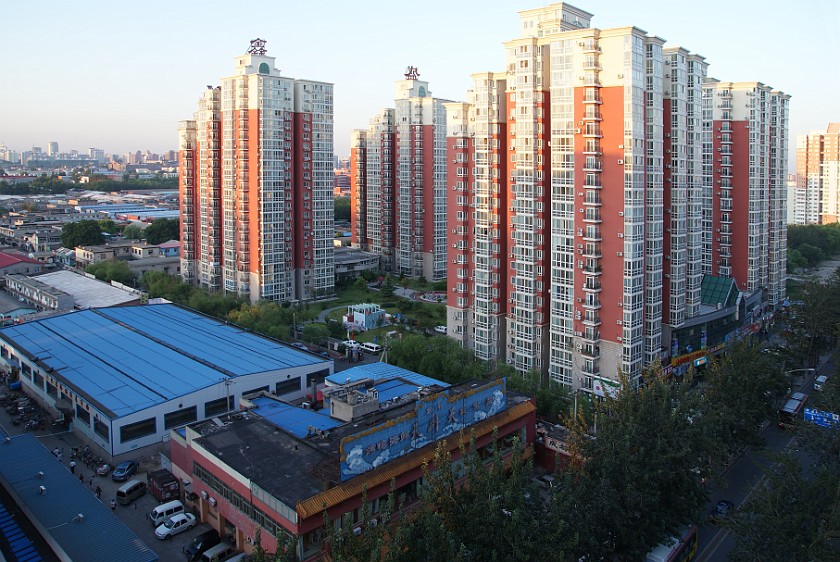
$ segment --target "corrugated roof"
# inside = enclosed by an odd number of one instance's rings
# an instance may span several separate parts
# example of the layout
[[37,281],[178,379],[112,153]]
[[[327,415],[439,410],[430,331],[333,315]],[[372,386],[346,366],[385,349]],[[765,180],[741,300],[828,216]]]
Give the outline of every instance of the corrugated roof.
[[[155,562],[159,557],[105,505],[69,472],[66,467],[41,445],[32,434],[24,434],[13,438],[7,443],[0,443],[0,479],[18,504],[36,521],[41,531],[47,533],[71,560],[90,562]],[[39,486],[45,487],[45,493],[40,494]],[[38,472],[44,473],[42,478],[37,477]]]
[[79,311],[0,329],[0,337],[24,349],[54,371],[54,375],[112,417],[121,417],[215,384],[226,377],[281,370],[286,368],[323,363],[327,367],[329,361],[278,342],[220,322],[172,304],[160,304]]
[[437,385],[445,388],[450,386],[449,384],[396,366],[381,362],[377,362],[354,367],[329,376],[326,380],[335,385],[340,385],[350,382],[354,382],[362,379],[369,378],[374,380],[383,379],[401,379],[409,383],[413,384],[415,388],[418,386],[430,386]]
[[259,397],[251,400],[258,407],[250,412],[260,416],[281,428],[300,438],[308,437],[310,426],[323,430],[328,430],[345,423],[307,409],[301,408],[266,397]]

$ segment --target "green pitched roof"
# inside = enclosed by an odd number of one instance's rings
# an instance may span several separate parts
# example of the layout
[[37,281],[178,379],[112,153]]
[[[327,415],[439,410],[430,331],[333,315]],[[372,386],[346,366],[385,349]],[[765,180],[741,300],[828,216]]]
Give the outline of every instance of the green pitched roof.
[[736,303],[738,292],[737,286],[732,278],[724,277],[718,277],[710,275],[704,275],[701,285],[701,299],[703,305],[716,306],[720,304],[724,307],[732,306]]

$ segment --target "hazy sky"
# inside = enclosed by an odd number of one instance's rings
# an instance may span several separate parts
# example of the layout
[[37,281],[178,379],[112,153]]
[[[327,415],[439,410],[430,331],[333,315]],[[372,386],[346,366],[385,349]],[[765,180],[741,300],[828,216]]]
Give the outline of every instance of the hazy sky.
[[[517,11],[550,4],[539,0],[426,0],[422,2],[325,0],[317,1],[267,0],[236,1],[150,0],[138,2],[86,0],[68,1],[3,0],[0,9],[4,29],[0,35],[0,143],[19,151],[57,141],[61,150],[102,148],[109,152],[177,149],[178,120],[191,119],[204,86],[232,74],[234,57],[245,52],[252,38],[263,38],[283,75],[335,83],[335,153],[348,155],[350,130],[364,127],[379,108],[393,106],[394,86],[409,64],[417,67],[435,97],[463,100],[473,72],[505,69],[502,42],[519,36]],[[809,0],[798,3],[776,0],[634,0],[577,0],[571,4],[594,14],[593,27],[606,28],[633,25],[704,56],[710,64],[709,75],[724,80],[762,82],[792,95],[790,110],[790,138],[840,119],[840,71],[838,67],[840,12],[839,0]]]

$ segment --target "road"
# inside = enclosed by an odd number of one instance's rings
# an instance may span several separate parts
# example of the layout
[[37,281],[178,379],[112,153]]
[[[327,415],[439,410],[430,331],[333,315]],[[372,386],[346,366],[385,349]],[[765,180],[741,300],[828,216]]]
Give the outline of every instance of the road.
[[[761,452],[748,451],[733,463],[724,475],[721,487],[710,486],[710,503],[705,507],[708,514],[720,499],[727,499],[740,506],[748,499],[760,482],[762,474],[761,467],[767,465],[766,455]],[[728,530],[719,528],[704,521],[700,530],[697,562],[725,562],[730,552],[734,549],[735,541]],[[794,445],[794,434],[789,430],[779,429],[775,423],[771,423],[763,431],[767,452],[779,452]],[[815,375],[802,379],[797,389],[807,394],[811,394]],[[835,368],[833,361],[829,359],[818,369],[818,374],[829,374],[834,372]],[[806,452],[797,450],[795,455],[803,466],[810,466]]]

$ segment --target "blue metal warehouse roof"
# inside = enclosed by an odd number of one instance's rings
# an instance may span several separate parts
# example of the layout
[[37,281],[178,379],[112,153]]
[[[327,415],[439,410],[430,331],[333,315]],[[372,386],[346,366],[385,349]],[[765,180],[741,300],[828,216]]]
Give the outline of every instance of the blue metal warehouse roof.
[[258,407],[250,412],[260,416],[301,439],[307,437],[309,425],[321,430],[329,430],[344,423],[310,410],[301,408],[266,397],[258,397],[251,401]]
[[0,329],[0,337],[27,351],[56,373],[69,386],[115,418],[129,414],[215,384],[224,378],[330,362],[281,343],[220,322],[172,304],[163,304],[89,309]]
[[[355,367],[334,374],[326,378],[332,384],[339,385],[367,378],[375,380],[384,379],[400,379],[412,385],[414,390],[419,386],[427,386],[438,385],[445,388],[451,385],[444,382],[398,367],[381,362],[366,364]],[[381,386],[377,388],[381,391]]]
[[[37,441],[36,437],[29,433],[11,438],[7,443],[0,442],[0,479],[21,507],[26,509],[42,530],[46,529],[49,534],[71,560],[90,562],[155,562],[159,557],[104,504],[59,461]],[[40,493],[39,486],[45,487],[45,493]],[[44,473],[42,478],[37,477],[39,472]]]

